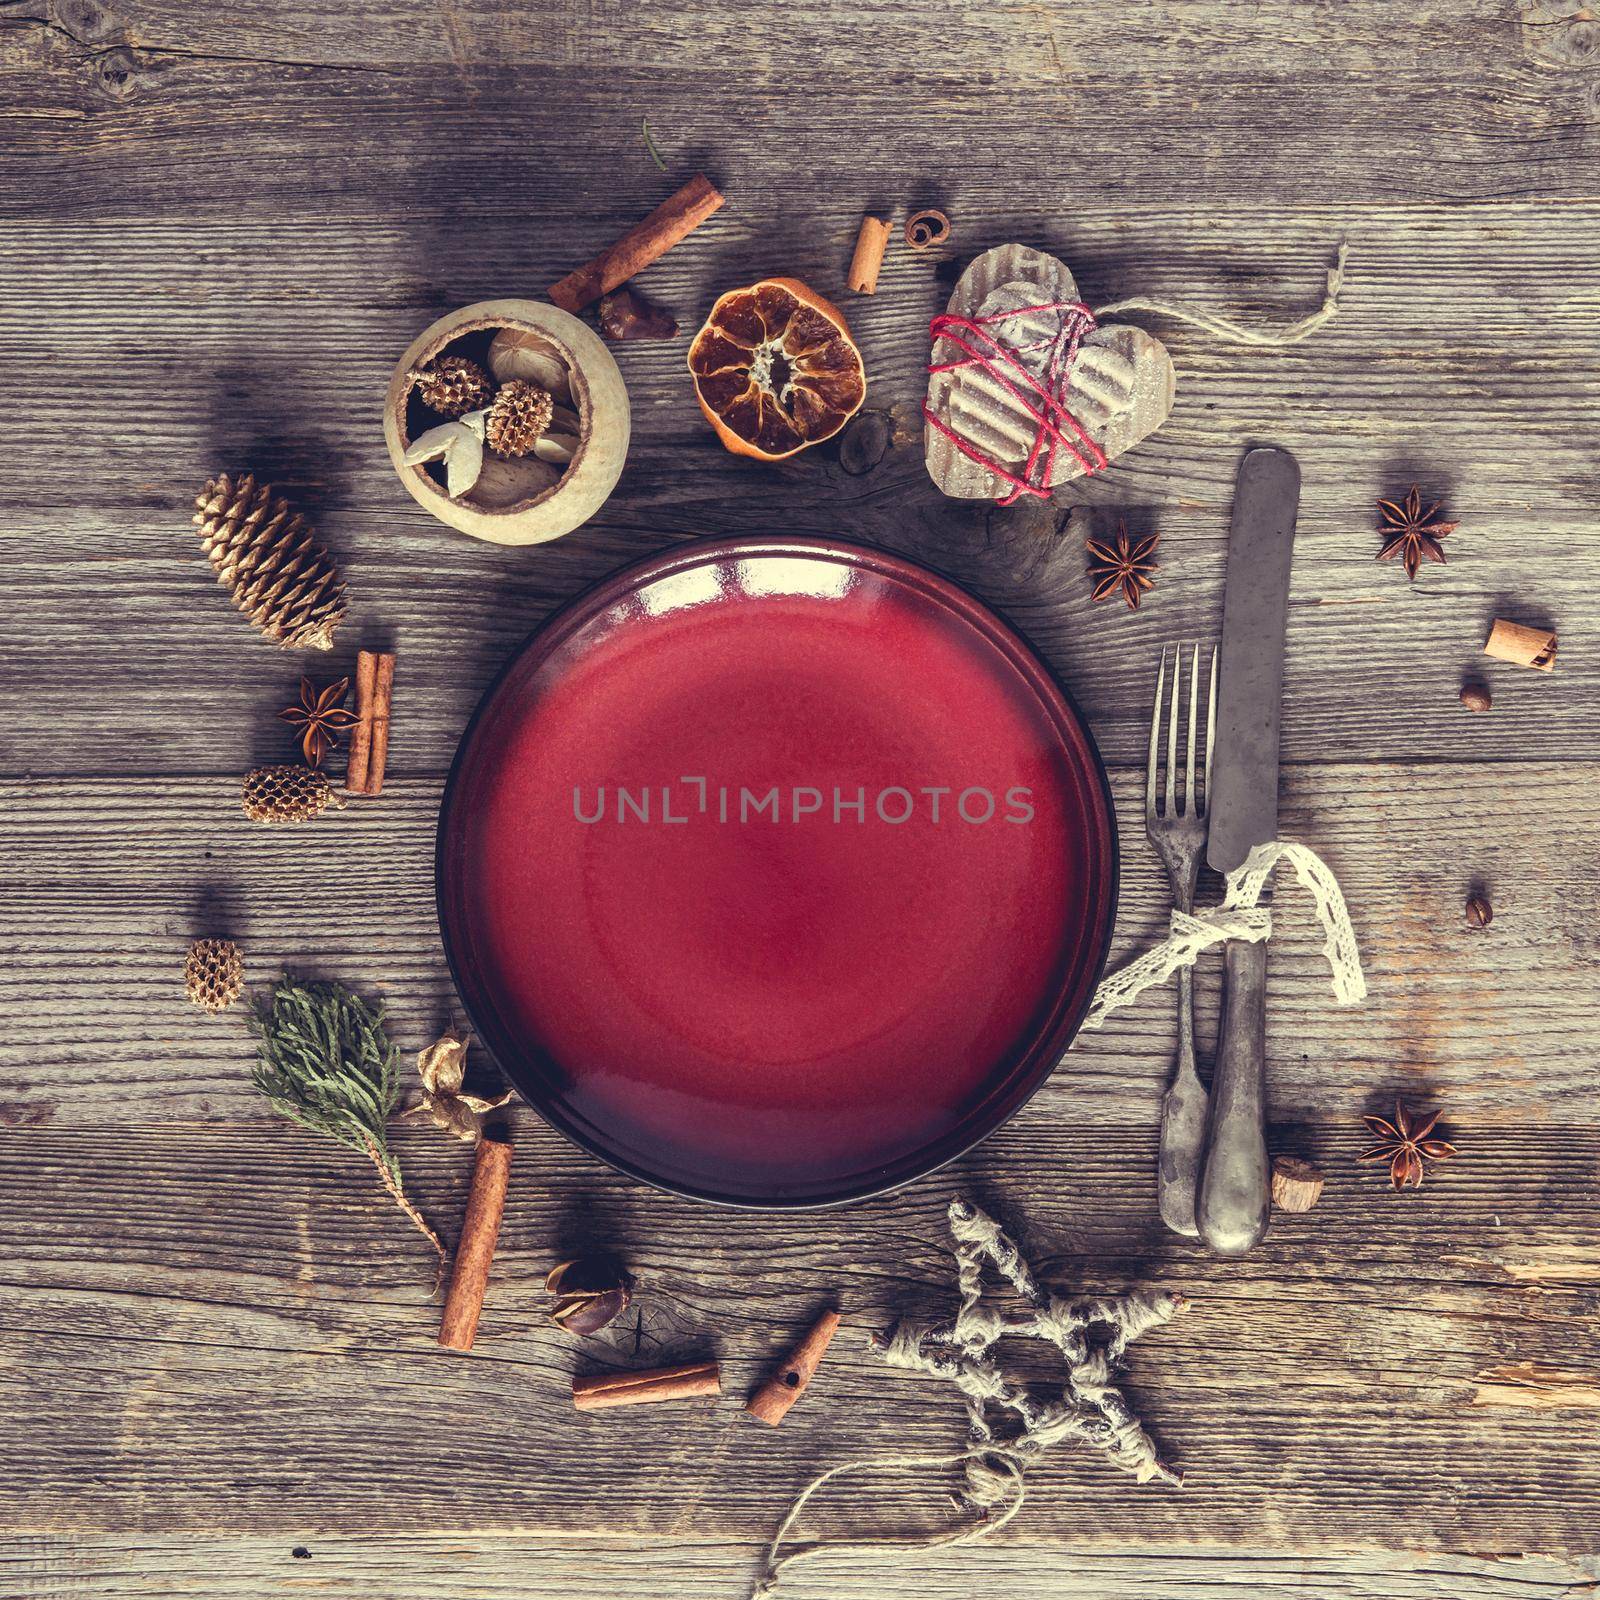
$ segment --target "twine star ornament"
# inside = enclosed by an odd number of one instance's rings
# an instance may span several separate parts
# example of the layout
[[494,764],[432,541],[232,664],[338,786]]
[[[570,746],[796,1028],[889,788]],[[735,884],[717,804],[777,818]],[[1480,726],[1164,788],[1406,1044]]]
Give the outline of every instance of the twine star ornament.
[[[966,1459],[966,1502],[983,1511],[1021,1492],[1023,1469],[1044,1447],[1072,1437],[1096,1445],[1141,1483],[1156,1479],[1181,1487],[1181,1476],[1161,1461],[1154,1443],[1113,1381],[1120,1372],[1129,1344],[1143,1333],[1168,1322],[1188,1305],[1183,1295],[1163,1290],[1138,1290],[1117,1296],[1064,1298],[1042,1288],[1015,1244],[991,1218],[971,1203],[957,1200],[949,1208],[961,1305],[952,1318],[934,1325],[905,1321],[873,1341],[886,1362],[951,1380],[966,1397],[971,1449]],[[992,1353],[999,1339],[1037,1338],[1055,1347],[1065,1362],[1065,1380],[1045,1398],[1004,1377]],[[1026,1311],[1011,1315],[985,1304],[985,1266],[989,1264],[1026,1304]]]
[[[970,1442],[954,1455],[900,1454],[846,1462],[821,1470],[795,1499],[770,1543],[750,1600],[770,1600],[785,1570],[826,1553],[947,1547],[993,1538],[1019,1513],[1027,1496],[1026,1466],[1041,1450],[1063,1438],[1079,1438],[1100,1448],[1141,1483],[1155,1478],[1179,1487],[1182,1478],[1161,1461],[1151,1439],[1114,1383],[1129,1344],[1144,1332],[1167,1322],[1188,1304],[1180,1294],[1156,1290],[1068,1300],[1042,1289],[1014,1243],[990,1217],[968,1201],[954,1200],[948,1211],[961,1298],[954,1316],[933,1325],[904,1320],[870,1342],[887,1363],[951,1380],[965,1395]],[[913,1474],[956,1464],[964,1466],[967,1487],[956,1503],[971,1513],[965,1527],[910,1537],[792,1541],[793,1530],[818,1491],[850,1474],[870,1471]],[[998,1340],[1035,1337],[1053,1345],[1065,1360],[1066,1380],[1046,1399],[1003,1375],[993,1353]],[[1028,1308],[1018,1315],[985,1305],[985,1266],[992,1266]]]

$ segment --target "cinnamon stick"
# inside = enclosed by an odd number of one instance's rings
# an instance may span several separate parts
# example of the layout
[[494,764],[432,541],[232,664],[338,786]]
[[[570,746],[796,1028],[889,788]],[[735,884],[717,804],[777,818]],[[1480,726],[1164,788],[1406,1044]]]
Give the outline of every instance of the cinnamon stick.
[[346,792],[364,794],[369,772],[372,735],[372,708],[378,658],[374,653],[362,650],[358,653],[355,677],[355,712],[357,719],[351,731],[345,783]]
[[868,215],[861,223],[847,279],[849,288],[856,293],[874,295],[891,232],[890,222]]
[[1484,648],[1486,654],[1497,659],[1547,672],[1553,671],[1557,649],[1557,637],[1554,632],[1496,619]]
[[443,1313],[439,1337],[439,1345],[460,1351],[471,1350],[482,1307],[504,1208],[512,1151],[510,1143],[486,1138],[478,1144],[471,1190]]
[[807,1388],[841,1320],[838,1311],[829,1310],[823,1315],[768,1380],[753,1392],[744,1408],[749,1414],[772,1426],[777,1426]]
[[697,175],[594,259],[559,280],[548,292],[549,299],[559,307],[575,314],[659,259],[722,206],[725,198],[704,175]]
[[364,794],[374,796],[380,793],[383,785],[388,744],[395,659],[394,654],[379,654],[377,658],[371,717],[371,746],[369,766]]
[[720,1392],[720,1374],[717,1362],[709,1361],[646,1371],[607,1373],[574,1379],[572,1386],[573,1402],[578,1410],[593,1410],[687,1398]]
[[345,784],[346,792],[363,795],[376,795],[381,792],[386,762],[395,660],[394,655],[362,651],[358,653],[355,680],[355,712],[357,721],[352,730]]

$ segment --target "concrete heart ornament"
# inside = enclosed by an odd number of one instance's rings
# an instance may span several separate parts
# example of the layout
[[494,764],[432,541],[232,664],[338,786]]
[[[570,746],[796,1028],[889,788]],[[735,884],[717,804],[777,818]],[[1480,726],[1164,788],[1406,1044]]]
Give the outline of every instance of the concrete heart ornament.
[[931,478],[950,497],[1011,503],[1026,494],[1044,499],[1072,480],[1100,472],[1160,427],[1172,411],[1176,371],[1164,344],[1139,327],[1100,320],[1126,310],[1175,318],[1230,343],[1282,349],[1311,335],[1336,314],[1345,261],[1343,244],[1327,274],[1327,290],[1320,308],[1280,331],[1249,328],[1214,313],[1137,297],[1092,311],[1080,298],[1072,272],[1055,256],[1010,243],[979,255],[961,276],[944,312],[933,319],[928,391],[924,406],[926,459]]
[[1011,243],[980,254],[963,273],[942,316],[934,319],[924,447],[931,477],[944,493],[956,498],[1013,501],[1025,493],[1043,497],[1064,483],[1102,470],[1160,426],[1172,411],[1175,370],[1166,348],[1150,334],[1130,325],[1101,326],[1080,298],[1071,270],[1049,254]]

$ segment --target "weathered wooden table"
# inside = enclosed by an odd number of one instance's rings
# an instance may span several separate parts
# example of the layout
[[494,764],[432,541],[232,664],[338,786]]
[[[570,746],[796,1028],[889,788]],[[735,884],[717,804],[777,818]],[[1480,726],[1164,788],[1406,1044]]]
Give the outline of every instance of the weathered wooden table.
[[[942,1211],[957,1191],[1020,1210],[1046,1270],[1093,1287],[1169,1281],[1197,1306],[1135,1347],[1130,1388],[1188,1486],[1139,1488],[1089,1450],[1042,1462],[1026,1509],[993,1546],[923,1558],[818,1559],[792,1592],[1061,1595],[1579,1595],[1600,1581],[1600,1281],[1596,987],[1600,931],[1600,558],[1600,21],[1565,5],[996,3],[537,5],[7,0],[0,13],[0,315],[4,584],[0,948],[0,1595],[739,1596],[788,1497],[817,1469],[857,1453],[960,1446],[955,1397],[868,1355],[861,1333],[949,1294]],[[1134,798],[1157,646],[1217,632],[1231,479],[1247,442],[1294,448],[1306,478],[1289,625],[1283,818],[1341,874],[1370,964],[1367,1007],[1334,1010],[1302,898],[1284,894],[1269,1006],[1274,1143],[1327,1169],[1323,1203],[1230,1265],[1164,1235],[1152,1204],[1157,1109],[1173,1043],[1170,1003],[1151,1001],[1079,1044],[1028,1110],[952,1170],[889,1199],[814,1217],[719,1214],[623,1182],[519,1111],[516,1177],[476,1356],[440,1352],[426,1251],[355,1160],[273,1119],[251,1090],[244,1024],[187,1010],[177,973],[191,935],[231,930],[260,981],[285,963],[380,990],[409,1049],[453,1017],[431,900],[432,825],[444,773],[470,707],[508,652],[557,603],[633,556],[709,532],[843,533],[909,550],[961,576],[1033,638],[1081,699],[1114,772],[1125,849],[1119,955],[1160,931],[1163,887]],[[548,549],[497,550],[440,528],[405,498],[385,459],[378,414],[390,363],[440,310],[497,293],[539,293],[702,167],[727,190],[727,209],[643,281],[692,328],[718,289],[782,270],[837,294],[862,211],[944,204],[960,249],[936,261],[892,250],[876,297],[846,306],[903,443],[859,477],[825,447],[771,471],[728,458],[695,411],[678,342],[618,350],[634,400],[635,444],[619,490],[596,522]],[[1277,323],[1314,305],[1336,240],[1351,246],[1344,313],[1288,353],[1243,350],[1161,323],[1181,376],[1171,423],[1082,496],[1162,534],[1160,583],[1139,615],[1095,605],[1054,517],[941,502],[914,439],[927,320],[969,252],[1014,237],[1061,251],[1092,302],[1143,291]],[[254,830],[237,812],[240,772],[285,747],[276,721],[303,665],[254,639],[210,577],[189,527],[189,499],[213,470],[248,466],[280,482],[313,512],[357,596],[333,669],[362,641],[392,639],[400,658],[391,779],[382,800],[296,830]],[[543,1270],[587,1240],[624,1245],[653,1305],[726,1365],[724,1402],[580,1418],[566,1398],[575,1348],[544,1321]],[[1399,1095],[1442,1106],[1462,1156],[1403,1197],[1356,1163],[1362,1113]],[[776,1433],[748,1422],[737,1399],[833,1291],[849,1320],[812,1393]],[[1416,585],[1375,562],[1373,498],[1421,481],[1463,524]],[[1492,714],[1464,714],[1456,694],[1495,613],[1561,627],[1556,674],[1494,668]],[[410,1123],[395,1136],[416,1198],[448,1229],[466,1193],[464,1147]],[[824,1502],[816,1527],[938,1527],[942,1482]],[[1480,881],[1497,908],[1490,930],[1468,931],[1461,906]]]

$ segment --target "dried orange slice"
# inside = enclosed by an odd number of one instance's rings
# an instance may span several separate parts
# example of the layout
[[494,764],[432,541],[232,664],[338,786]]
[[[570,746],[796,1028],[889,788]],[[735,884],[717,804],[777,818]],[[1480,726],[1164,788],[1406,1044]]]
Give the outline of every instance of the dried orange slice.
[[688,360],[700,406],[726,448],[735,453],[773,462],[837,434],[866,398],[863,360],[839,310],[795,278],[774,278],[721,295],[691,346]]

